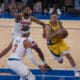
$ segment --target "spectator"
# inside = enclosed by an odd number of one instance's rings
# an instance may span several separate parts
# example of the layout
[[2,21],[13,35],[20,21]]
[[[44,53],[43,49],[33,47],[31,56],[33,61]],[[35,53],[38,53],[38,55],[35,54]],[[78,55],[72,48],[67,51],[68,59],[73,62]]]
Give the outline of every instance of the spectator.
[[4,12],[4,3],[2,3],[1,6],[1,12]]
[[1,4],[0,2],[0,4],[0,15],[2,11]]
[[23,1],[23,5],[26,6],[28,1],[29,0],[21,0]]
[[33,7],[33,12],[36,13],[36,4],[34,2]]
[[51,14],[55,9],[56,11],[57,7],[55,3],[53,3],[53,6],[49,8],[49,14]]
[[4,13],[4,5],[3,0],[0,0],[0,16],[3,11]]
[[46,7],[44,10],[45,15],[47,12],[48,14],[48,9]]
[[80,0],[74,0],[74,8],[71,10],[74,15],[80,15]]
[[36,2],[35,9],[36,13],[42,13],[42,3],[40,2]]
[[76,10],[80,10],[80,0],[74,0],[75,4],[74,2],[74,6]]
[[73,5],[72,6],[73,0],[65,0],[64,3],[65,4],[64,6],[64,10],[65,14],[66,12],[70,12],[71,9]]
[[4,0],[4,10],[7,11],[8,11],[9,0]]
[[17,2],[16,5],[16,12],[21,13],[22,9],[22,5],[24,5],[20,2]]

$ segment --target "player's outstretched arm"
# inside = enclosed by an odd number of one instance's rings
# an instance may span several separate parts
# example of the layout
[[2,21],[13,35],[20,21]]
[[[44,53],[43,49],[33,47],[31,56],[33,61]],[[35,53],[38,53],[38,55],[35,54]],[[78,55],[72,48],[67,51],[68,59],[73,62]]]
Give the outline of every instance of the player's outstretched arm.
[[39,57],[43,62],[44,64],[45,62],[45,60],[44,55],[42,51],[37,44],[33,46],[32,45],[32,49],[34,49],[37,53]]
[[32,53],[31,44],[30,42],[26,41],[24,41],[24,47],[26,48],[26,52],[28,53],[26,53],[29,58],[34,65],[35,65],[43,71],[46,71],[46,69],[44,65],[39,65],[34,57]]
[[27,50],[26,48],[27,54],[32,63],[39,68],[40,68],[41,71],[46,71],[48,69],[44,66],[46,65],[40,65],[38,64],[36,59],[35,58],[32,53],[32,49],[31,48],[27,48]]
[[8,53],[8,51],[11,49],[12,45],[12,41],[4,50],[0,52],[0,58],[1,58]]
[[63,27],[61,23],[60,24],[60,29],[56,31],[52,31],[54,32],[50,34],[51,30],[51,26],[50,25],[46,25],[45,30],[45,36],[46,34],[45,38],[48,40],[52,40],[51,39],[57,36],[58,37],[65,38],[68,34],[64,27]]
[[44,27],[45,27],[45,23],[42,21],[41,21],[35,17],[32,16],[32,21],[38,24],[43,26]]
[[10,12],[12,15],[13,16],[16,18],[20,18],[21,15],[20,14],[15,12],[14,8],[14,4],[12,3],[11,2],[9,6]]
[[42,26],[43,27],[43,31],[44,33],[45,23],[42,21],[41,21],[35,17],[32,16],[32,21]]
[[45,36],[46,40],[50,40],[56,36],[57,34],[58,36],[58,32],[54,32],[52,35],[51,30],[51,26],[48,24],[46,24],[45,31]]
[[60,29],[60,33],[59,36],[63,39],[67,37],[68,36],[68,32],[64,27],[61,21],[57,21],[59,22]]

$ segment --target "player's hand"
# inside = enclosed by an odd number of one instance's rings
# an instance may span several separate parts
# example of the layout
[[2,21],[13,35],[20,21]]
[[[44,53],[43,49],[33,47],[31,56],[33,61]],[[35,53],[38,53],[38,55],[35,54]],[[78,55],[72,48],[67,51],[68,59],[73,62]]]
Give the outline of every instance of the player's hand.
[[45,64],[45,68],[48,70],[52,70],[52,68],[47,64]]
[[11,2],[9,5],[9,9],[13,9],[14,8],[14,4]]
[[39,65],[40,70],[44,72],[45,71],[47,71],[47,68],[46,70],[45,65]]

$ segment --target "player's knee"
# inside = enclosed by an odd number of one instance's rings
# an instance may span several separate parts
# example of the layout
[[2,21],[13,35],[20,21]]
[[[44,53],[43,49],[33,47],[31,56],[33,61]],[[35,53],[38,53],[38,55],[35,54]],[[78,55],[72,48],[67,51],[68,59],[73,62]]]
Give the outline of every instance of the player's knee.
[[32,48],[34,49],[38,48],[38,47],[37,43],[33,42],[32,43]]

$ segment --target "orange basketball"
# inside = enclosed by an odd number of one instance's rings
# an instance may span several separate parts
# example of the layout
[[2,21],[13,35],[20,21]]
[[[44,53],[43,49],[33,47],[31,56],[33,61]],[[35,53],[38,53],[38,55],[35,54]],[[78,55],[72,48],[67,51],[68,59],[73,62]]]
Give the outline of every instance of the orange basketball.
[[63,31],[62,29],[59,35],[59,37],[64,38],[65,38],[69,35],[68,34],[67,30],[63,29]]

